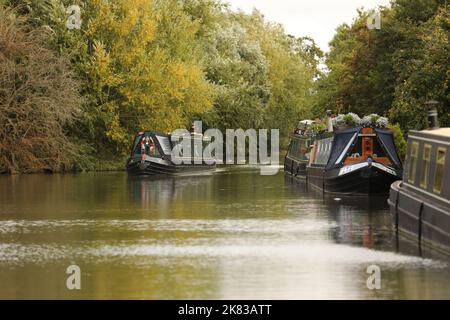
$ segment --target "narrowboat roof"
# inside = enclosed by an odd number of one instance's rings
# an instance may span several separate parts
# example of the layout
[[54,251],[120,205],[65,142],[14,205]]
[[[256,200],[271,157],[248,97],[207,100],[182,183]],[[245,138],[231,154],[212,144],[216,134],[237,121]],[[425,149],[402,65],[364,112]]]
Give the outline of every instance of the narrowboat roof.
[[[140,131],[136,134],[137,136],[144,135],[152,135],[164,137],[168,137],[168,138],[172,136],[175,137],[180,137],[180,135],[164,133],[153,131]],[[210,141],[211,139],[211,137],[198,133],[191,133],[190,131],[190,137],[194,139],[202,139],[206,141]]]
[[142,135],[151,134],[155,135],[168,137],[169,135],[169,134],[158,132],[145,130],[145,131],[143,130],[141,131],[140,131],[135,135]]
[[[342,130],[334,131],[333,136],[333,143],[327,165],[326,166],[326,171],[338,167],[342,167],[342,161],[349,150],[353,147],[357,140],[358,135],[363,127],[352,127]],[[392,131],[387,129],[377,128],[373,128],[379,141],[386,151],[389,157],[397,168],[402,168],[402,164],[397,152]]]
[[430,134],[439,135],[443,136],[450,137],[450,127],[446,128],[441,128],[433,130],[426,130],[422,131]]
[[295,138],[304,139],[310,139],[313,137],[310,135],[300,134],[296,133],[292,133],[291,135],[291,139]]
[[417,131],[413,130],[409,131],[409,136],[414,138],[418,138],[431,139],[437,141],[435,142],[441,141],[439,142],[449,143],[450,141],[450,127],[443,127],[445,128],[441,128],[432,130],[427,130]]

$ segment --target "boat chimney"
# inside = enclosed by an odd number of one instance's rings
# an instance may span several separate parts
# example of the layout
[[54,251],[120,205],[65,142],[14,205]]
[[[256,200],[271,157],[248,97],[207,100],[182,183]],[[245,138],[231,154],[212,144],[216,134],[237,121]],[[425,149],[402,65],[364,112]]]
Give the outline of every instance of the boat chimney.
[[333,132],[332,116],[332,112],[331,110],[327,110],[326,112],[327,118],[327,126],[328,132]]
[[433,100],[432,100],[425,102],[426,108],[427,106],[428,118],[428,129],[430,130],[434,130],[439,128],[438,114],[437,109],[438,102]]

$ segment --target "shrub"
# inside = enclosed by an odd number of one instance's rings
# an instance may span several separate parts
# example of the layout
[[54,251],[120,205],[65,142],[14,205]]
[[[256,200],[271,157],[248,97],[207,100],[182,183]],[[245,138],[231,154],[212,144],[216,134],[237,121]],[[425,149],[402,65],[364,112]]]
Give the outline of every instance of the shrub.
[[389,129],[393,132],[395,145],[396,145],[398,155],[402,161],[405,159],[407,144],[404,134],[399,124],[397,123],[395,124],[388,124],[387,127]]
[[0,172],[62,171],[71,167],[78,156],[78,150],[74,143],[67,138],[65,130],[69,124],[73,122],[79,110],[81,99],[78,93],[78,83],[69,67],[69,61],[67,57],[58,54],[48,47],[47,42],[49,35],[47,30],[43,28],[30,28],[25,17],[19,17],[13,9],[8,9],[0,5]]

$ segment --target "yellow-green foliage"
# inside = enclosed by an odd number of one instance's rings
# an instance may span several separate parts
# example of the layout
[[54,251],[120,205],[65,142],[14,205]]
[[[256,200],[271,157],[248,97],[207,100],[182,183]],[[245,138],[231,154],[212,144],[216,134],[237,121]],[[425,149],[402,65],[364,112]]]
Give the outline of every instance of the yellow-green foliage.
[[400,159],[404,160],[406,154],[407,142],[405,138],[402,130],[399,124],[397,123],[395,124],[389,124],[388,127],[393,133],[394,137],[394,141],[397,149],[397,152],[400,157]]
[[[4,0],[7,5],[20,7],[20,13],[27,16],[30,29],[41,27],[49,30],[48,45],[58,54],[71,57],[69,68],[75,72],[79,81],[83,104],[75,123],[64,132],[71,140],[82,146],[83,154],[98,159],[121,159],[127,154],[135,132],[141,129],[168,132],[178,128],[190,127],[190,122],[196,118],[204,121],[204,127],[227,128],[281,128],[281,138],[286,139],[290,131],[308,110],[308,101],[320,53],[313,41],[288,36],[281,26],[267,22],[260,13],[245,14],[233,12],[218,0]],[[68,14],[65,8],[75,4],[81,7],[81,29],[67,29],[66,24]]]
[[449,30],[450,12],[447,0],[392,0],[390,5],[378,9],[382,18],[382,26],[380,30],[366,28],[367,19],[373,12],[359,9],[358,15],[350,25],[344,23],[336,29],[336,33],[330,44],[330,51],[326,56],[327,72],[317,82],[313,108],[317,117],[323,115],[328,108],[337,113],[355,112],[361,114],[377,113],[389,117],[391,121],[398,122],[405,132],[411,129],[422,129],[426,127],[426,109],[424,103],[429,99],[437,100],[440,104],[438,109],[440,123],[449,126],[450,98],[449,90],[450,76],[450,61],[449,57],[450,45],[450,34]]
[[[157,5],[150,0],[123,0],[117,1],[91,0],[89,9],[92,17],[86,27],[86,37],[93,42],[93,53],[87,70],[92,80],[92,88],[104,123],[106,135],[122,151],[127,151],[131,133],[140,129],[149,129],[167,132],[179,127],[184,127],[189,114],[206,111],[212,104],[209,84],[205,80],[195,48],[195,36],[198,26],[173,3],[172,7]],[[174,37],[162,39],[163,30],[168,24],[172,29],[163,31],[171,33]]]

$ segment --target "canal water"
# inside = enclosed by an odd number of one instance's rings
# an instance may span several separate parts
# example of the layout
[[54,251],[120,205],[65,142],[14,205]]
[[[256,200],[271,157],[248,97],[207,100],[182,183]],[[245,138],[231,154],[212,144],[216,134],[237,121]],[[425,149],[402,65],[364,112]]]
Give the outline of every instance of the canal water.
[[[29,175],[0,177],[0,298],[132,299],[411,299],[450,298],[450,259],[418,248],[411,241],[395,239],[385,197],[368,198],[364,197],[340,198],[326,197],[302,183],[285,177],[282,171],[276,176],[261,176],[257,167],[222,169],[211,175],[160,179],[130,178],[124,173],[91,173],[72,175]],[[66,268],[71,265],[79,266],[81,273],[81,290],[68,290]],[[367,268],[374,265],[380,268],[381,289],[369,290]]]

